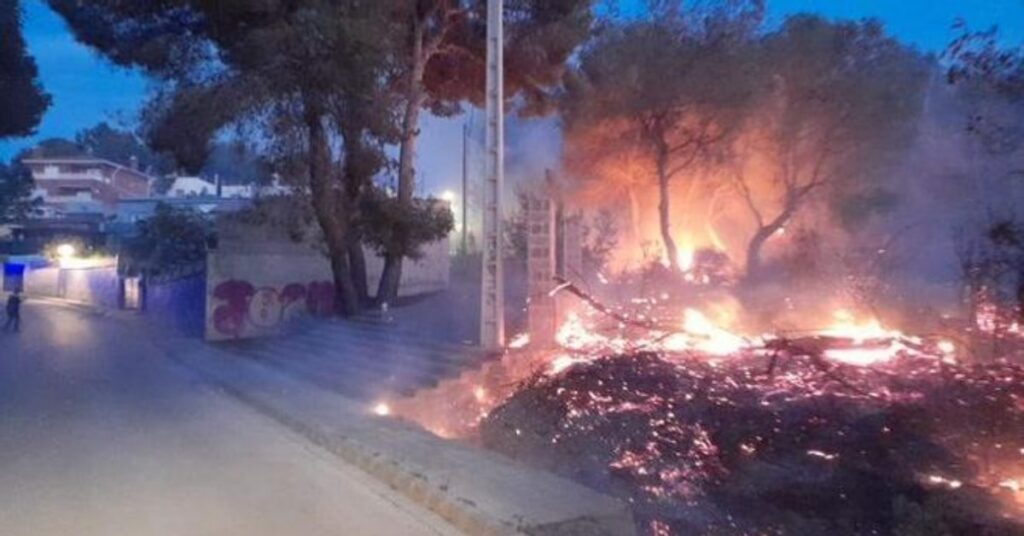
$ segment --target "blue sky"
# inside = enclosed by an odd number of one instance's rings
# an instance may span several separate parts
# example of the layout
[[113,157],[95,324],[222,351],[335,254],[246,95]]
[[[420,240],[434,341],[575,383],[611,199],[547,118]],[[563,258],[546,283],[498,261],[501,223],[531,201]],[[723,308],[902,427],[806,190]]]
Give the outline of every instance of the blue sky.
[[[40,67],[43,83],[54,98],[54,104],[46,115],[35,139],[51,137],[71,137],[76,132],[104,120],[122,124],[131,124],[146,96],[149,84],[140,74],[113,66],[85,47],[76,43],[62,20],[47,8],[41,0],[23,0],[26,18],[25,32],[30,48]],[[973,27],[984,28],[998,24],[1009,42],[1024,43],[1024,0],[768,0],[771,19],[778,22],[788,14],[800,12],[815,12],[831,18],[854,18],[875,17],[883,21],[893,35],[924,50],[941,51],[952,37],[951,25],[960,16]],[[424,137],[419,168],[425,173],[425,191],[432,192],[456,186],[461,163],[457,155],[460,146],[461,119],[445,121],[429,121],[425,129],[434,135]],[[34,141],[30,139],[0,143],[0,159],[5,159]]]

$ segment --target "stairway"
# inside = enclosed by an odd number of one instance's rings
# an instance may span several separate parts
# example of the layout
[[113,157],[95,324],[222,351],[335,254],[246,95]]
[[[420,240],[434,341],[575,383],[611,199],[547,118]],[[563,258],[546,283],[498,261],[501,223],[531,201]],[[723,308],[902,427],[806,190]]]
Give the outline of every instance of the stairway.
[[434,387],[443,380],[457,377],[467,370],[478,368],[490,358],[477,347],[445,342],[446,334],[385,321],[375,317],[361,317],[354,319],[310,319],[297,326],[290,334],[268,339],[224,343],[224,349],[275,368],[292,376],[355,399],[369,401],[410,395],[422,389]]

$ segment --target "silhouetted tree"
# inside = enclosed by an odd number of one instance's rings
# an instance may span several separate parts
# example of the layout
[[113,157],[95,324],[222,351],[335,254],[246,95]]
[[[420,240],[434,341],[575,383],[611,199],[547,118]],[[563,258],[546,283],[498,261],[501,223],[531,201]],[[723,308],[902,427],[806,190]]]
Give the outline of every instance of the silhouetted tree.
[[0,139],[32,135],[51,103],[51,98],[43,89],[38,79],[38,70],[34,59],[28,55],[22,32],[22,13],[18,0],[0,0]]
[[736,189],[755,222],[755,230],[747,243],[746,272],[748,278],[760,272],[764,245],[798,215],[813,196],[826,188],[856,192],[865,184],[855,182],[865,170],[878,168],[905,149],[913,138],[930,66],[923,57],[884,34],[878,22],[831,22],[812,16],[799,16],[788,19],[781,29],[765,37],[757,52],[764,92],[750,116],[750,146],[746,153],[765,154],[771,168],[766,172],[772,198],[754,193],[749,175],[742,172],[736,173]]
[[32,198],[33,184],[32,176],[29,170],[15,161],[8,165],[0,163],[0,223],[5,223],[22,220],[34,213],[39,205],[38,201]]
[[139,66],[164,82],[167,89],[147,110],[148,138],[156,149],[173,151],[179,163],[195,171],[206,162],[213,140],[228,127],[252,129],[264,143],[267,151],[308,196],[324,239],[342,315],[358,313],[366,279],[358,276],[363,257],[358,234],[354,232],[360,197],[385,162],[381,145],[392,136],[392,105],[383,86],[390,71],[391,35],[388,31],[392,10],[388,2],[302,0],[295,2],[226,2],[207,0],[139,4],[108,0],[84,3],[73,0],[50,0],[50,5],[67,19],[78,38],[120,64]]
[[[394,239],[385,254],[385,266],[377,295],[379,300],[392,300],[397,294],[401,277],[402,259],[418,247],[413,237],[418,218],[401,218],[405,212],[414,213],[415,163],[422,110],[426,108],[438,115],[451,115],[458,112],[462,102],[482,103],[485,85],[486,45],[486,0],[388,0],[392,5],[395,36],[393,89],[401,107],[397,199],[406,210],[394,214],[401,219],[392,222]],[[576,48],[589,34],[594,0],[505,0],[505,92],[508,99],[520,98],[525,112],[540,113],[550,109],[549,90],[560,82],[565,63]]]
[[[672,181],[713,155],[737,124],[750,93],[749,54],[744,53],[761,18],[762,9],[759,2],[734,2],[694,10],[684,9],[679,2],[652,3],[642,20],[611,24],[586,46],[580,56],[579,65],[567,82],[562,104],[569,153],[576,152],[584,174],[589,163],[599,166],[626,153],[635,162],[626,172],[615,175],[628,183],[635,181],[635,173],[649,173],[658,186],[660,231],[667,261],[673,269],[679,270],[679,251],[672,234],[670,187]],[[595,131],[604,132],[604,140],[614,140],[610,145],[586,143]],[[586,150],[598,148],[598,153]]]

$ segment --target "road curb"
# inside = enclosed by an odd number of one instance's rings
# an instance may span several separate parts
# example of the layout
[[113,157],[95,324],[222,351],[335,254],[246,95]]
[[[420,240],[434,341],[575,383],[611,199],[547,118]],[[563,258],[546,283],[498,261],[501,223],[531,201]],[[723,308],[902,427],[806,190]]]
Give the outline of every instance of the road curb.
[[168,352],[173,360],[196,372],[229,395],[287,427],[382,482],[409,499],[435,513],[469,536],[634,536],[635,528],[628,505],[553,475],[521,465],[492,452],[441,439],[408,424],[372,416],[360,404],[254,362],[233,356],[196,340],[182,341]]
[[109,313],[108,309],[101,306],[85,302],[45,296],[39,296],[28,294],[24,294],[26,302],[32,302],[74,310],[99,316],[105,316]]

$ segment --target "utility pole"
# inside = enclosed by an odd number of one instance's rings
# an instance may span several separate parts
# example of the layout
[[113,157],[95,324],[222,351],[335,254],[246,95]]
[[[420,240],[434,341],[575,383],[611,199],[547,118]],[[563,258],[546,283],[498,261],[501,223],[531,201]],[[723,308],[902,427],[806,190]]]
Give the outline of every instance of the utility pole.
[[483,196],[483,241],[481,311],[480,324],[480,346],[486,350],[498,351],[504,348],[504,306],[502,204],[504,146],[503,29],[503,0],[488,0],[487,7],[486,122],[486,173]]
[[463,127],[462,181],[461,204],[461,245],[460,254],[464,256],[469,254],[468,245],[468,222],[467,218],[468,210],[468,150],[469,122],[465,122]]

